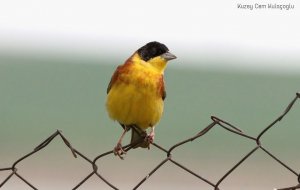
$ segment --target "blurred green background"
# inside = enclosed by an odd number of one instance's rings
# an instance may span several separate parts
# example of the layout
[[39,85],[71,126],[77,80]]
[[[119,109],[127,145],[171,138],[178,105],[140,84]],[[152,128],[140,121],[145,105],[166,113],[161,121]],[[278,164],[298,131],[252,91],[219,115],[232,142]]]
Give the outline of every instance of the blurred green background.
[[[70,0],[11,0],[1,2],[0,11],[0,168],[9,167],[19,158],[33,150],[37,145],[59,129],[76,149],[91,159],[104,152],[112,150],[122,131],[120,126],[108,118],[105,108],[106,88],[117,65],[121,64],[138,48],[151,41],[155,40],[165,44],[178,58],[170,63],[165,73],[167,95],[164,115],[156,130],[155,142],[168,149],[176,143],[193,136],[212,122],[210,116],[215,115],[239,127],[247,134],[256,136],[269,124],[281,114],[300,88],[300,48],[299,1],[284,2],[295,5],[295,9],[239,9],[238,4],[247,3],[233,0],[189,1],[155,0],[144,2],[137,0],[92,1]],[[256,146],[255,142],[236,135],[217,127],[201,138],[180,147],[173,152],[173,158],[203,177],[215,183],[236,163],[245,155]],[[60,138],[56,138],[46,148],[17,164],[18,172],[38,188],[44,190],[62,190],[71,189],[92,171],[91,165],[81,158],[75,159]],[[219,189],[226,190],[263,190],[296,185],[298,178],[263,152],[259,150],[222,182]],[[108,156],[97,162],[101,174],[122,190],[131,189],[159,163],[167,156],[154,147],[150,150],[138,149],[128,152],[124,161],[112,155]],[[300,171],[299,151],[300,118],[300,106],[298,101],[293,109],[283,120],[262,137],[263,146],[296,171]],[[213,189],[211,186],[189,174],[171,163],[167,163],[152,176],[141,186],[140,190],[161,189],[171,190],[192,189]],[[94,176],[79,188],[84,190],[111,189],[103,182]],[[9,190],[31,189],[15,176],[0,189]],[[9,175],[9,171],[0,171],[0,183]],[[260,3],[247,1],[248,4]],[[129,142],[129,134],[125,142]]]
[[[103,58],[76,56],[57,56],[33,55],[29,56],[1,54],[0,59],[0,168],[9,167],[16,160],[30,151],[59,128],[75,148],[91,159],[113,148],[122,131],[118,124],[109,119],[105,110],[106,87],[116,66],[124,61],[124,57],[109,55]],[[164,115],[156,130],[156,142],[167,149],[176,143],[194,135],[210,123],[210,116],[215,115],[239,127],[247,134],[255,136],[281,113],[299,90],[300,75],[285,73],[235,71],[229,68],[225,70],[215,68],[195,67],[181,67],[182,62],[180,58],[170,63],[165,73],[167,92]],[[202,176],[215,183],[239,160],[255,146],[254,142],[232,134],[220,128],[215,128],[204,136],[175,150],[173,158]],[[75,159],[60,138],[56,138],[52,143],[38,153],[18,164],[18,172],[40,189],[70,189],[93,170],[91,166],[81,158]],[[221,189],[268,189],[296,184],[297,178],[263,152],[258,151],[241,166],[220,185]],[[138,149],[128,152],[124,162],[112,155],[98,162],[101,173],[120,189],[131,189],[166,156],[154,147],[149,150]],[[275,127],[263,136],[262,141],[264,146],[298,172],[300,168],[298,145],[300,129],[299,124],[300,107],[298,101],[293,110]],[[212,189],[210,186],[168,162],[144,184],[140,189]],[[110,189],[103,182],[94,176],[79,189]],[[30,189],[21,181],[14,176],[2,189]],[[0,172],[0,181],[4,180],[10,172]],[[195,57],[194,61],[206,62]]]

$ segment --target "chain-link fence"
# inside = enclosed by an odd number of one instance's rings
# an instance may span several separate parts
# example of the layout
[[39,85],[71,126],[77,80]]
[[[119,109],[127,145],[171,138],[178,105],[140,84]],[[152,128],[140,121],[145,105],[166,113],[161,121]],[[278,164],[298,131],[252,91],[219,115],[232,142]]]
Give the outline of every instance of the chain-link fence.
[[[152,143],[152,145],[162,152],[164,152],[166,156],[160,163],[147,174],[145,176],[140,182],[134,185],[133,189],[142,189],[143,183],[147,180],[167,162],[171,163],[175,166],[180,168],[190,175],[192,175],[211,186],[212,189],[219,190],[219,185],[223,182],[246,160],[253,155],[260,149],[284,168],[286,168],[291,174],[295,175],[295,184],[291,184],[290,187],[281,187],[276,190],[289,190],[300,189],[300,174],[289,166],[268,150],[262,145],[261,140],[265,134],[288,114],[291,109],[297,100],[300,99],[300,93],[297,93],[296,96],[289,104],[282,114],[266,127],[256,136],[252,136],[245,134],[242,130],[226,121],[214,116],[211,117],[212,122],[202,130],[200,132],[185,140],[177,143],[168,149],[156,143]],[[180,163],[172,156],[172,152],[177,148],[183,145],[207,134],[211,129],[216,127],[220,127],[234,134],[253,142],[254,145],[252,150],[243,157],[233,166],[216,182],[215,182],[193,171],[189,168]],[[38,189],[31,181],[18,173],[18,164],[25,160],[27,158],[33,155],[47,146],[55,137],[61,137],[65,144],[71,151],[75,158],[80,157],[91,165],[91,172],[83,179],[74,186],[74,190],[80,187],[89,180],[94,175],[98,177],[107,184],[107,187],[114,189],[120,189],[103,176],[102,172],[98,167],[97,162],[101,162],[101,158],[113,154],[112,150],[102,154],[93,159],[90,159],[73,147],[59,129],[40,144],[31,152],[23,156],[13,163],[11,167],[0,168],[0,171],[12,171],[2,182],[0,180],[0,188],[4,186],[10,180],[12,176],[16,176],[24,182],[26,186],[30,187],[33,189]],[[128,151],[141,141],[123,147],[124,151]],[[142,137],[140,141],[144,140]]]

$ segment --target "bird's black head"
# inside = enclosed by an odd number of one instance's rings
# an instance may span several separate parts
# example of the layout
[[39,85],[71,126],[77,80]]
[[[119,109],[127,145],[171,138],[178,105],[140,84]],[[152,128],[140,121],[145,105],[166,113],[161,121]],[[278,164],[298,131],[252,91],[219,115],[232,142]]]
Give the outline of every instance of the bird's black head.
[[145,45],[137,50],[138,53],[141,58],[145,61],[151,60],[150,59],[163,54],[169,51],[169,50],[164,44],[154,41],[152,42],[150,42]]

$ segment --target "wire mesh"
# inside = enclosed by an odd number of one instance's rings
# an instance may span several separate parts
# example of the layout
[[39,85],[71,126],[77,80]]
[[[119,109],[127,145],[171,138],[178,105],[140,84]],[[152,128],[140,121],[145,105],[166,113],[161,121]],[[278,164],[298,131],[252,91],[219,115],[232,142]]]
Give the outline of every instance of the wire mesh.
[[[189,138],[175,144],[168,149],[156,143],[151,144],[167,156],[159,163],[141,180],[133,187],[133,190],[141,189],[144,182],[146,181],[166,163],[171,163],[175,166],[179,167],[187,173],[210,185],[215,190],[220,190],[219,186],[241,165],[259,149],[266,153],[266,155],[270,157],[295,176],[295,184],[288,187],[281,187],[276,190],[291,190],[300,189],[300,173],[290,167],[262,145],[261,140],[266,133],[286,116],[292,108],[297,100],[300,99],[300,93],[298,92],[295,97],[288,105],[282,114],[266,127],[256,136],[252,136],[245,134],[242,130],[228,122],[215,116],[211,116],[212,122],[198,133]],[[216,127],[220,127],[234,134],[251,141],[255,144],[252,150],[245,155],[239,160],[216,182],[206,178],[180,163],[172,156],[172,152],[179,147],[198,138],[200,138],[208,133],[211,129]],[[101,162],[101,158],[114,154],[113,150],[105,152],[92,159],[90,159],[72,146],[68,139],[64,136],[60,130],[58,130],[51,135],[31,151],[14,162],[11,167],[0,168],[0,172],[6,171],[10,171],[10,174],[1,182],[0,180],[0,189],[15,175],[26,184],[23,184],[33,189],[38,189],[31,181],[18,173],[18,165],[27,158],[33,155],[43,149],[50,144],[53,139],[59,137],[63,140],[64,144],[68,147],[75,158],[80,157],[91,165],[91,172],[74,186],[73,190],[77,189],[89,180],[94,175],[106,183],[108,187],[115,190],[120,189],[102,175],[102,171],[98,167],[97,162]],[[141,138],[138,142],[124,146],[123,149],[128,152],[133,147],[145,139]]]

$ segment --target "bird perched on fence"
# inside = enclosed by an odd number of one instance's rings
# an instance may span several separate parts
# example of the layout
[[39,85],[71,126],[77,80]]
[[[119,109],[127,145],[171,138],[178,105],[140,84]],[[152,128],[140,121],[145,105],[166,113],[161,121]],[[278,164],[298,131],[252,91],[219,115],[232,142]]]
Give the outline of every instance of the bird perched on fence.
[[[111,79],[107,89],[107,94],[106,107],[110,118],[119,122],[124,130],[114,149],[114,153],[123,159],[122,154],[126,153],[122,147],[122,139],[127,131],[132,130],[131,141],[134,144],[144,137],[144,140],[137,144],[134,148],[138,147],[149,148],[151,142],[153,142],[155,133],[154,132],[155,125],[160,121],[163,112],[164,102],[163,102],[166,96],[164,81],[164,71],[167,65],[167,62],[177,57],[168,51],[170,50],[164,44],[154,41],[148,43],[133,53],[133,55],[128,58],[123,65],[118,66]],[[146,130],[148,128],[152,128],[148,136]]]

